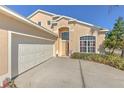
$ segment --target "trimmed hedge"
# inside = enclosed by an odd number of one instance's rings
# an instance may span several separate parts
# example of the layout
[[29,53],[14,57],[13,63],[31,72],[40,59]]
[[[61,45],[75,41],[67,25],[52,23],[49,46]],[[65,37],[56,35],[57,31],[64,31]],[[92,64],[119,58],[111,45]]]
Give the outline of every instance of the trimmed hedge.
[[76,52],[78,53],[73,53],[71,56],[71,58],[77,59],[81,59],[85,60],[92,61],[105,64],[109,65],[121,70],[124,70],[124,58],[123,58],[118,55],[108,55],[110,54],[106,55],[94,54],[84,53],[80,53]]

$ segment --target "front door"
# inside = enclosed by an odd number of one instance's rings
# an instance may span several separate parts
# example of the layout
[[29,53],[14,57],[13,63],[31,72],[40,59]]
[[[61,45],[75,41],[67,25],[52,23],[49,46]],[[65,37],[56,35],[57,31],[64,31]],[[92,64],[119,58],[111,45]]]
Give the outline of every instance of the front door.
[[69,54],[69,41],[67,40],[63,40],[62,43],[62,56],[68,56]]
[[60,55],[64,56],[68,56],[69,54],[69,32],[61,32],[61,52],[62,54]]

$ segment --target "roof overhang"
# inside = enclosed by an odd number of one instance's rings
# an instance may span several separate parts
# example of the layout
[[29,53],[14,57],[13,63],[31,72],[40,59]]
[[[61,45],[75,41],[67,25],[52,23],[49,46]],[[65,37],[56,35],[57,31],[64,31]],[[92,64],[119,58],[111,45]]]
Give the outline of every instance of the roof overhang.
[[0,11],[1,13],[6,15],[17,20],[29,25],[34,27],[40,30],[41,32],[41,30],[52,35],[56,36],[57,38],[57,34],[56,34],[53,32],[41,26],[38,26],[38,25],[34,23],[22,16],[16,13],[4,6],[0,6]]
[[102,29],[104,30],[99,30],[103,32],[108,32],[110,30],[106,29]]
[[38,9],[39,10],[37,10],[26,18],[30,19],[31,18],[38,13],[42,13],[52,16],[58,16],[56,14],[49,12]]
[[[70,24],[72,22],[81,24],[92,27],[96,28],[100,30],[105,32],[110,31],[108,29],[97,26],[83,21],[80,21],[71,17],[66,16],[62,16],[55,21],[58,21],[64,18],[69,20]],[[101,29],[102,29],[103,30],[101,30]]]

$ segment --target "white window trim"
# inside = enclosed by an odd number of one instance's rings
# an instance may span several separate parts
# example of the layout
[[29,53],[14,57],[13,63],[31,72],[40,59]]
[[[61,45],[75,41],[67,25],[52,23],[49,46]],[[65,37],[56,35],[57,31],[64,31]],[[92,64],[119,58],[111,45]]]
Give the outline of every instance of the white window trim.
[[[96,36],[92,35],[82,35],[84,36],[80,36],[80,38],[86,36],[91,36],[95,37],[95,40],[90,40],[91,41],[95,41],[95,52],[94,52],[95,54],[97,49],[96,48],[97,44],[96,46]],[[79,48],[81,53],[91,53],[93,52],[88,52],[88,47],[86,47],[86,52],[81,52],[81,46],[79,44],[80,48]],[[81,40],[79,41],[84,41],[88,42],[89,40]],[[85,46],[88,46],[88,43],[86,43],[87,45]]]

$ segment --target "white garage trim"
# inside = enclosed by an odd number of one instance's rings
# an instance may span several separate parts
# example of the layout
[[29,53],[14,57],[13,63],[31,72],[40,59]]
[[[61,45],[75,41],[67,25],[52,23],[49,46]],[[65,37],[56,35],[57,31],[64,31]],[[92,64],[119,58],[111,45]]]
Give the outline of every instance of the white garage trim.
[[10,31],[8,31],[8,71],[10,79],[11,77],[11,40],[12,42],[11,35],[12,35]]
[[29,37],[33,37],[34,38],[47,40],[51,41],[55,41],[55,40],[43,38],[44,37],[40,37],[32,35],[25,34],[17,32],[12,31],[8,31],[14,34],[21,35]]

